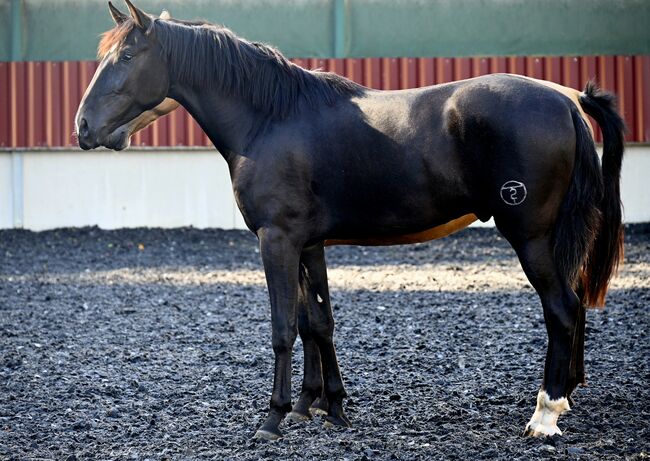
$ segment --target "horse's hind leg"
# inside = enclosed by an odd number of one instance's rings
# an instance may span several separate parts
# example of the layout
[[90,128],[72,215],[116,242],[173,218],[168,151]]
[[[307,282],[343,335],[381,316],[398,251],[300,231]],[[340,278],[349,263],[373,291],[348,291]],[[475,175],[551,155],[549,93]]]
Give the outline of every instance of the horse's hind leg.
[[317,302],[317,295],[311,286],[309,272],[302,261],[300,267],[300,294],[298,312],[298,331],[303,345],[304,357],[304,373],[300,396],[289,416],[296,421],[303,421],[311,419],[310,409],[316,400],[320,398],[323,393],[323,380],[320,353],[310,325],[310,321],[312,305]]
[[[583,303],[584,292],[581,286],[576,291],[576,292],[580,300],[579,312],[577,321],[576,332],[574,338],[572,352],[572,371],[571,376],[573,380],[570,384],[571,393],[578,385],[585,385],[586,381],[584,367],[584,353],[585,335],[586,313],[586,308],[584,302]],[[572,405],[573,401],[569,394],[569,400]]]
[[[315,363],[316,354],[310,356],[310,369],[313,373],[312,377],[307,377],[307,355],[306,359],[305,378],[306,382],[316,382],[318,366],[322,368],[323,391],[322,395],[315,394],[316,386],[309,386],[309,394],[304,401],[311,400],[311,412],[327,408],[327,422],[334,425],[348,427],[350,423],[343,409],[343,399],[346,395],[339,368],[333,340],[334,322],[331,309],[323,244],[304,249],[301,258],[301,273],[304,279],[308,294],[306,298],[308,307],[309,332],[318,347],[321,362]],[[320,397],[314,402],[312,396]]]
[[548,236],[535,239],[522,239],[510,238],[506,235],[517,252],[522,266],[529,280],[537,292],[542,302],[548,338],[548,344],[543,382],[537,398],[536,409],[525,431],[526,435],[540,436],[562,434],[557,425],[558,416],[570,409],[568,398],[576,383],[575,342],[577,336],[581,311],[580,301],[568,282],[562,278],[553,257],[553,246]]

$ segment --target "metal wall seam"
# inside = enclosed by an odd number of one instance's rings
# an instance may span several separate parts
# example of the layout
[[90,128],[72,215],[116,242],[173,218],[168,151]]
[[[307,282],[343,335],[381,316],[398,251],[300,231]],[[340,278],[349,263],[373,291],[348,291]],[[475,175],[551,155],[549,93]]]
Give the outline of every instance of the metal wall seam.
[[11,65],[6,62],[0,62],[0,148],[4,148],[10,146],[11,144],[12,107],[11,95],[12,89],[10,80],[11,70]]
[[[618,96],[621,109],[629,128],[626,140],[634,142],[650,142],[650,56],[527,57],[425,58],[294,59],[294,63],[309,69],[320,69],[338,73],[368,87],[379,89],[403,89],[442,83],[497,72],[515,73],[548,80],[579,89],[591,78],[595,78],[605,90],[614,91]],[[94,61],[79,62],[0,62],[0,148],[27,147],[57,147],[74,146],[74,117],[80,100],[97,67]],[[132,141],[133,146],[210,146],[210,141],[185,110],[180,109],[137,134]],[[600,130],[596,129],[596,139],[602,141]]]
[[650,138],[650,56],[634,56],[635,66],[635,97],[638,102],[637,107],[637,123],[635,129],[635,139],[648,141]]

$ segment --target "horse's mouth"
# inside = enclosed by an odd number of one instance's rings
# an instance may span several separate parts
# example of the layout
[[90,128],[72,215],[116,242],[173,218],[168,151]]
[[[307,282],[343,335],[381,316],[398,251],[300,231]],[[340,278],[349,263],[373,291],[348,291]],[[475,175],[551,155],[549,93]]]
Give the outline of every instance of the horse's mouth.
[[111,150],[120,151],[130,146],[130,138],[128,130],[126,126],[122,126],[111,133],[101,142],[101,145]]
[[79,138],[78,139],[78,144],[81,149],[85,150],[85,151],[94,149],[99,146],[99,145],[95,143],[91,144],[86,141],[86,140]]
[[112,150],[120,151],[130,146],[130,138],[128,130],[126,127],[120,127],[102,139],[96,139],[91,141],[87,139],[78,138],[78,144],[81,149],[86,150],[91,150],[100,147],[105,147]]

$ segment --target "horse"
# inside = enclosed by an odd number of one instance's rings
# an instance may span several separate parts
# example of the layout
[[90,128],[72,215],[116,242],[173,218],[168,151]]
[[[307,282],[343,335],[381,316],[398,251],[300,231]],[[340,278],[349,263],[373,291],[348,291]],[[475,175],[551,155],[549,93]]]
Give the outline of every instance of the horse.
[[[584,381],[584,341],[586,308],[604,305],[607,289],[621,259],[623,233],[620,194],[620,173],[624,147],[624,123],[616,109],[615,97],[589,81],[582,92],[515,75],[497,74],[412,90],[374,91],[331,73],[305,70],[291,63],[275,48],[240,38],[224,27],[152,17],[126,0],[129,16],[108,3],[115,27],[103,35],[98,54],[101,61],[74,118],[81,149],[125,147],[132,132],[164,112],[179,103],[194,117],[228,164],[235,198],[248,228],[257,236],[269,294],[275,362],[273,386],[268,414],[255,436],[273,441],[283,436],[279,425],[289,413],[296,419],[307,419],[313,404],[325,410],[328,425],[351,426],[342,405],[346,394],[338,364],[333,337],[334,328],[324,253],[325,244],[383,245],[420,242],[444,236],[475,221],[493,219],[498,230],[511,245],[542,304],[548,339],[543,379],[537,395],[536,408],[524,431],[529,436],[549,436],[562,433],[556,424],[560,415],[570,409],[572,391]],[[304,378],[299,400],[291,406],[291,356],[298,333],[305,348]],[[592,130],[586,115],[593,116],[604,134],[602,163],[597,156]]]

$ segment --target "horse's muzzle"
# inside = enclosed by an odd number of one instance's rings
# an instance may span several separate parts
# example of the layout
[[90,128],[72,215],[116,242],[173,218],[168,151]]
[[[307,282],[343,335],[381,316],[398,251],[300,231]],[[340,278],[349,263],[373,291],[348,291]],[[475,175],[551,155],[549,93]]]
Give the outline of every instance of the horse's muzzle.
[[77,124],[77,136],[79,147],[84,150],[88,150],[96,148],[99,144],[96,138],[93,134],[90,129],[87,121],[84,117],[80,117]]
[[95,149],[99,145],[95,142],[90,142],[84,139],[80,136],[78,138],[78,144],[80,148],[84,150],[88,150]]

